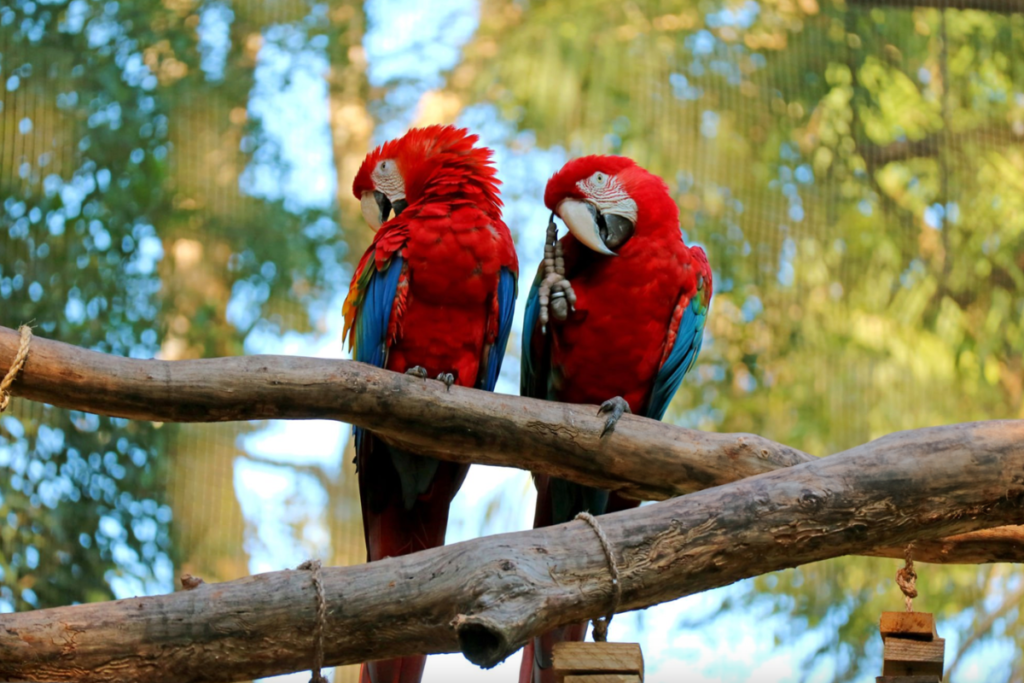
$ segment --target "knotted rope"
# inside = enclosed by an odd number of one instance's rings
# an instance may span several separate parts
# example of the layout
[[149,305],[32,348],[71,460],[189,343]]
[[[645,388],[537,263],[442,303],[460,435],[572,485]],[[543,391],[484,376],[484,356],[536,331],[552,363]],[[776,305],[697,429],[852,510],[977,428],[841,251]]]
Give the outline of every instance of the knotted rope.
[[608,613],[605,617],[592,620],[593,626],[593,637],[595,642],[606,642],[609,625],[621,602],[622,592],[619,569],[615,560],[611,544],[604,531],[595,517],[588,512],[581,512],[575,517],[588,523],[597,535],[607,560],[612,580],[613,592],[613,601]]
[[897,571],[895,580],[903,593],[907,612],[912,612],[913,599],[919,595],[916,586],[917,573],[914,568],[911,552],[913,542],[905,548],[905,565]]
[[8,407],[11,398],[11,394],[9,388],[13,383],[24,365],[28,354],[32,335],[31,328],[27,325],[23,325],[19,328],[20,336],[20,344],[15,357],[6,375],[0,383],[0,414]]
[[321,560],[307,560],[297,567],[298,570],[311,571],[313,584],[316,592],[317,604],[316,623],[314,629],[314,650],[313,665],[311,669],[312,676],[309,683],[327,683],[327,679],[321,673],[324,657],[323,638],[327,609],[326,599],[321,577]]

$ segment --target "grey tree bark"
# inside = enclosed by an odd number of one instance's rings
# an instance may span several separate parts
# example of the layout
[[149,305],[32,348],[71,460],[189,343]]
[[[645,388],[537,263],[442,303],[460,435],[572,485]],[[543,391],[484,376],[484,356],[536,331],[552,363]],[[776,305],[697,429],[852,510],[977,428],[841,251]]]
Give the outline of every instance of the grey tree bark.
[[[400,375],[355,362],[279,356],[254,356],[168,362],[120,358],[35,336],[24,370],[12,387],[15,395],[67,408],[127,418],[169,422],[203,422],[263,419],[336,419],[374,430],[393,444],[439,459],[520,468],[613,490],[637,499],[661,500],[818,459],[813,456],[755,435],[705,433],[631,415],[623,416],[613,433],[600,439],[603,421],[592,407],[549,402],[454,387],[449,391],[439,382]],[[1024,561],[1024,527],[1009,527],[918,544],[915,556],[922,561],[953,563]],[[18,348],[19,336],[14,330],[0,326],[0,374],[5,374]],[[862,553],[901,558],[902,548],[874,548]],[[942,438],[939,431],[919,430],[915,439]],[[896,435],[874,442],[881,447],[901,438]]]
[[[841,555],[1024,521],[1024,425],[1011,421],[960,425],[897,435],[846,452],[599,519],[614,548],[622,583],[621,611],[637,609],[768,572]],[[553,627],[603,614],[611,598],[607,561],[593,530],[581,520],[548,528],[489,537],[355,567],[324,569],[323,576],[328,606],[325,636],[327,665],[412,654],[460,651],[480,666],[492,666],[514,652],[531,637]],[[0,680],[43,681],[206,681],[251,678],[299,670],[310,665],[316,600],[309,572],[285,570],[169,595],[0,615]]]

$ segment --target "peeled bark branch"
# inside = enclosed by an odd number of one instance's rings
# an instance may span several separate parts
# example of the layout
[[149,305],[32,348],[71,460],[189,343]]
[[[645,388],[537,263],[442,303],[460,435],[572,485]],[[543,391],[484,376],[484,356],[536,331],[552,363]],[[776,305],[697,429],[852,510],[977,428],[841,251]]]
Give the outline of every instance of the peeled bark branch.
[[[599,518],[614,548],[622,577],[622,611],[642,608],[768,572],[878,547],[1024,522],[1024,423],[1010,421],[960,425],[893,435],[851,451],[645,507]],[[322,571],[329,609],[325,632],[326,664],[333,665],[401,655],[460,651],[475,664],[493,667],[533,636],[559,625],[599,615],[609,606],[610,590],[606,560],[592,528],[580,521],[536,530],[493,536],[364,565]],[[202,587],[188,592],[0,616],[0,680],[108,682],[145,680],[154,683],[254,678],[309,667],[316,602],[309,572],[283,571]]]
[[[816,459],[808,454],[754,435],[707,433],[683,429],[657,421],[626,415],[608,437],[600,438],[603,422],[594,407],[563,404],[456,387],[447,392],[442,382],[418,379],[354,362],[283,356],[251,356],[182,361],[134,360],[90,351],[34,336],[26,366],[12,388],[14,395],[67,408],[125,418],[163,422],[207,422],[268,419],[334,419],[371,429],[391,443],[425,455],[458,462],[517,467],[615,490],[636,499],[659,500]],[[18,347],[18,333],[0,326],[0,374],[5,372]]]
[[[705,433],[635,416],[624,415],[613,433],[600,439],[603,421],[592,408],[452,387],[449,393],[440,382],[413,378],[354,362],[279,356],[254,356],[185,361],[136,360],[102,354],[34,336],[26,365],[12,388],[14,395],[71,409],[126,418],[171,422],[205,422],[264,419],[335,419],[371,429],[395,445],[445,460],[520,468],[618,491],[636,499],[661,500],[818,459],[808,454],[755,435]],[[1009,528],[918,545],[914,555],[921,561],[974,563],[1024,560],[1024,528]],[[0,375],[5,374],[18,346],[18,333],[0,326]],[[902,548],[882,548],[869,553],[902,558]],[[920,438],[926,439],[931,430],[920,430]]]

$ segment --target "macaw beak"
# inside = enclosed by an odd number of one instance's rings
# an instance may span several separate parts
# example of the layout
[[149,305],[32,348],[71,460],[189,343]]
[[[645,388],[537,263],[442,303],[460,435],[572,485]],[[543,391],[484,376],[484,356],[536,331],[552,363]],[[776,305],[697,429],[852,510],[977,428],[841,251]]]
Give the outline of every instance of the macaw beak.
[[603,214],[591,203],[570,199],[561,201],[555,212],[562,218],[571,233],[581,242],[593,251],[607,255],[616,255],[613,250],[623,245],[633,235],[634,225],[628,219],[611,213]]
[[366,221],[374,232],[380,229],[381,225],[389,220],[391,212],[394,209],[394,215],[398,216],[408,205],[404,197],[393,202],[383,193],[379,191],[367,191],[362,194],[360,203],[363,216]]

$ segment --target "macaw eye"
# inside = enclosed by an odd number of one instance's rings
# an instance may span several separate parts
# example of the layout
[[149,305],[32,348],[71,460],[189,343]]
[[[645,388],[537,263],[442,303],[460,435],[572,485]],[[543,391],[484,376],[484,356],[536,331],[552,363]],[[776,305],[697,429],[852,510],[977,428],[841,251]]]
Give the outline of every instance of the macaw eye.
[[607,176],[601,172],[596,172],[593,177],[593,180],[596,185],[600,186],[604,185],[607,179]]

